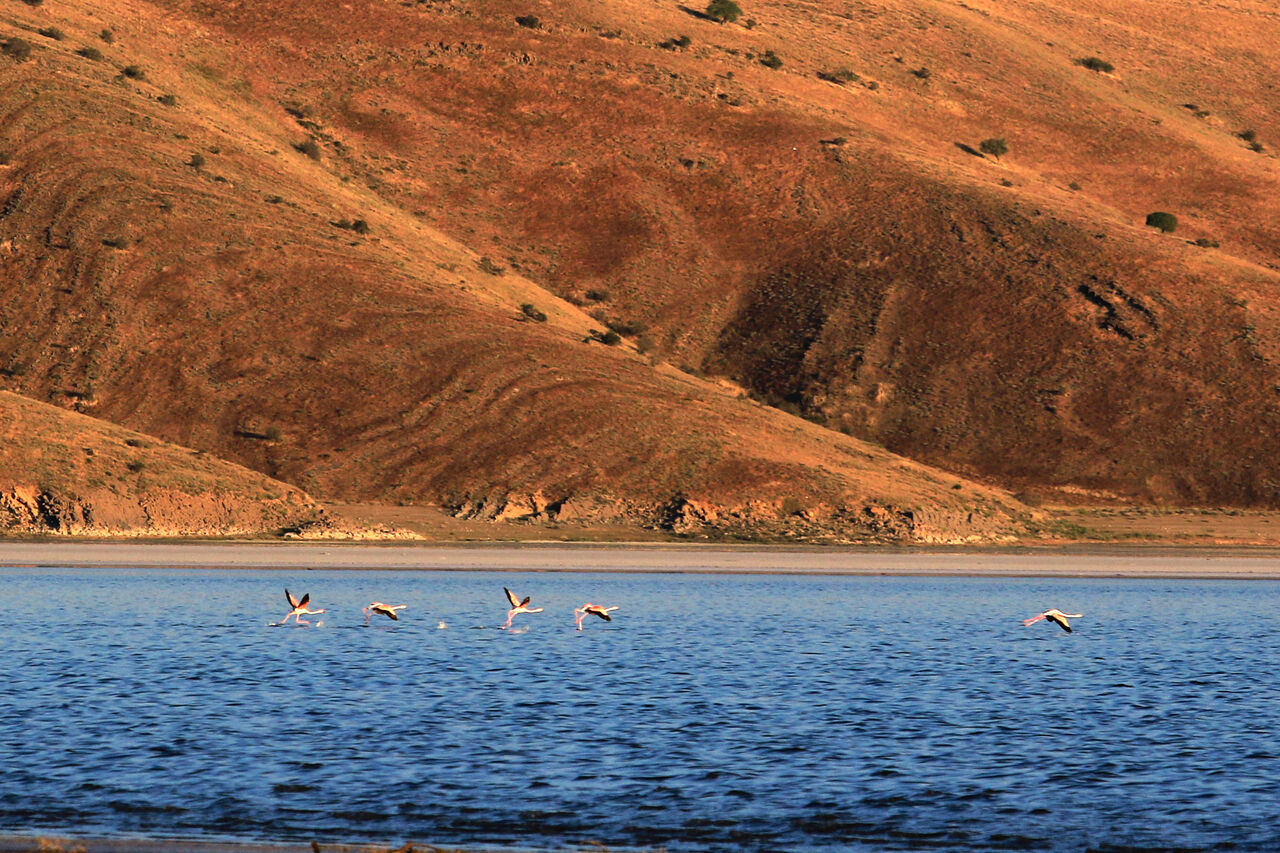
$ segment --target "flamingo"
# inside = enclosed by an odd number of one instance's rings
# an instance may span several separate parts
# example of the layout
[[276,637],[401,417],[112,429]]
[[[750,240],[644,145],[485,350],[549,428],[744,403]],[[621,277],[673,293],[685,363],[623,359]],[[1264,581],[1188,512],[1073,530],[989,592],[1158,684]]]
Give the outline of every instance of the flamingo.
[[1023,620],[1024,626],[1028,626],[1042,619],[1046,619],[1058,625],[1066,632],[1071,633],[1072,629],[1066,619],[1073,618],[1081,618],[1083,614],[1067,614],[1057,609],[1050,609],[1034,617]]
[[306,609],[310,599],[309,593],[305,594],[301,600],[296,599],[286,588],[285,590],[287,599],[292,609],[279,624],[284,625],[290,616],[295,617],[296,624],[305,624],[310,625],[309,621],[301,619],[301,615],[317,615],[327,612],[323,609],[317,610]]
[[398,621],[397,611],[407,608],[407,605],[390,605],[375,601],[362,609],[366,617],[366,626],[369,626],[371,614],[380,614],[389,618],[394,621]]
[[513,608],[508,613],[504,628],[510,628],[513,620],[514,616],[520,613],[533,613],[542,612],[544,608],[530,608],[527,606],[531,600],[531,596],[527,596],[522,600],[518,600],[514,593],[504,587],[504,591]]
[[579,608],[575,608],[574,612],[577,625],[577,630],[581,631],[584,618],[588,614],[596,615],[606,621],[611,621],[610,612],[619,609],[619,606],[604,607],[587,602]]

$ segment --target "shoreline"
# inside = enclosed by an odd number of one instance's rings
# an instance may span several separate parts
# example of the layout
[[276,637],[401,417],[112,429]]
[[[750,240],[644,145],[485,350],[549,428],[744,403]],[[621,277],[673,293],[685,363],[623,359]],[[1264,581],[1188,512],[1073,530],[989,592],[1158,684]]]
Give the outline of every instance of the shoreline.
[[0,540],[0,567],[21,568],[386,571],[448,571],[664,573],[842,576],[1035,577],[1280,580],[1280,547],[1259,547],[1155,545],[1066,545],[1049,548],[1022,546],[982,549],[935,546],[855,548],[708,544],[491,543],[421,544],[217,542],[81,542]]

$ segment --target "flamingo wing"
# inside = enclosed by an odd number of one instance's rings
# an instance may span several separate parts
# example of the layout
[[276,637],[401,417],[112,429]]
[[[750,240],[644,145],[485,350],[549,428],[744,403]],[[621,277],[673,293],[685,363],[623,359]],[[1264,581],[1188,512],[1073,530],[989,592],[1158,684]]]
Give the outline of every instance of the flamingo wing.
[[293,609],[297,609],[300,605],[298,601],[286,588],[285,591],[288,602]]
[[307,592],[298,603],[298,607],[306,607],[309,602],[311,596]]
[[513,593],[508,589],[504,587],[504,591],[510,603],[513,608],[521,606],[521,604]]
[[527,607],[531,600],[531,596],[526,596],[519,604],[518,606],[523,607]]
[[1065,631],[1069,633],[1073,633],[1073,630],[1065,618],[1055,614],[1049,614],[1046,618],[1058,625]]
[[587,612],[592,613],[607,621],[611,621],[611,618],[605,609],[597,606],[593,606],[588,608],[587,607]]

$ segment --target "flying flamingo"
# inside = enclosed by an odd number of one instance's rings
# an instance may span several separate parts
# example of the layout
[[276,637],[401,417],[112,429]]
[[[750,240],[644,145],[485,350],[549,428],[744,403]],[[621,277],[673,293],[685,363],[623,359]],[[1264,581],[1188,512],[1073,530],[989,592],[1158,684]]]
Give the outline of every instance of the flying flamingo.
[[376,601],[361,609],[366,617],[366,626],[368,626],[372,614],[380,614],[389,618],[394,621],[398,621],[397,611],[407,608],[407,605],[389,605]]
[[619,606],[604,607],[588,602],[579,608],[575,608],[574,612],[577,625],[577,630],[581,631],[584,618],[588,614],[596,615],[606,621],[611,621],[610,612],[619,609]]
[[1067,632],[1071,634],[1072,628],[1066,619],[1073,618],[1081,618],[1083,614],[1067,614],[1057,609],[1050,609],[1034,617],[1023,620],[1024,626],[1028,626],[1042,619],[1046,619],[1058,625]]
[[283,626],[290,616],[295,617],[296,624],[310,624],[310,622],[301,618],[302,615],[317,615],[326,612],[324,609],[316,610],[306,609],[310,599],[309,593],[305,594],[301,600],[296,599],[286,588],[285,590],[287,599],[292,609],[279,624]]
[[504,591],[513,608],[508,612],[507,623],[502,627],[507,628],[511,626],[514,616],[520,613],[533,613],[542,612],[544,608],[530,608],[527,606],[531,600],[531,596],[527,596],[522,600],[518,600],[516,596],[508,589],[504,587]]

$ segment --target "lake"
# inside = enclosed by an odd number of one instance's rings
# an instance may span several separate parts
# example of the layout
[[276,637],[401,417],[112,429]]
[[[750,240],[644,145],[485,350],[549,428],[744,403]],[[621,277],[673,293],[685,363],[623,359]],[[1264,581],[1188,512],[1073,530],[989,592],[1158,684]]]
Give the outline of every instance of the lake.
[[[0,832],[279,841],[349,841],[555,848],[597,841],[613,847],[675,850],[1143,850],[1280,850],[1280,583],[1260,581],[654,574],[0,568]],[[272,627],[288,610],[283,587],[327,610],[308,627]],[[1025,628],[1019,621],[1049,607],[1083,613],[1071,635],[1045,621]],[[409,605],[397,623],[382,619],[366,629],[360,607],[374,600]],[[516,616],[515,631],[498,630],[506,615],[505,585],[545,612]],[[609,624],[593,617],[574,631],[572,609],[587,601],[620,607]]]

